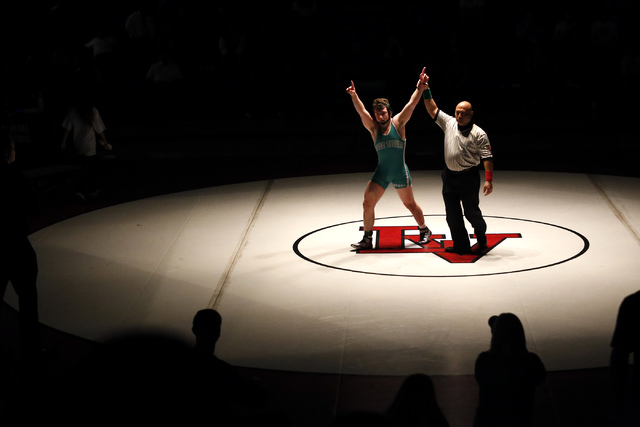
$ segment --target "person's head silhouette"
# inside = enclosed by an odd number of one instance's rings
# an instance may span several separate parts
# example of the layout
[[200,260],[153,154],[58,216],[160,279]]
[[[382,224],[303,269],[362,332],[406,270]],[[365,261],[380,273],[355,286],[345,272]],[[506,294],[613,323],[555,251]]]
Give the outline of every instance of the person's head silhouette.
[[491,352],[498,353],[507,350],[513,353],[527,353],[524,329],[520,320],[515,314],[509,313],[503,313],[498,316],[491,316],[488,323],[491,328],[492,335],[491,344]]
[[215,309],[204,309],[197,312],[193,320],[192,332],[193,332],[196,338],[196,347],[200,349],[212,352],[215,350],[215,346],[220,336],[222,319],[220,314]]

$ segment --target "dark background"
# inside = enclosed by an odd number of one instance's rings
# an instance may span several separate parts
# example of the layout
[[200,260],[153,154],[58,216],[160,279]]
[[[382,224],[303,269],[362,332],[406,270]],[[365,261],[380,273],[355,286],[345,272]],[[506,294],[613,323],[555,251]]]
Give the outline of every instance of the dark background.
[[[634,0],[513,2],[500,0],[468,1],[279,1],[258,3],[155,0],[138,2],[20,2],[5,6],[2,15],[2,125],[10,129],[18,145],[19,164],[41,180],[55,180],[53,166],[74,163],[70,154],[60,152],[61,123],[67,108],[77,94],[91,95],[100,111],[112,145],[111,170],[128,171],[127,180],[156,186],[158,192],[258,179],[374,170],[375,153],[345,90],[351,79],[367,108],[375,97],[388,97],[396,113],[407,103],[422,68],[427,68],[435,101],[450,114],[459,101],[468,99],[474,106],[476,123],[486,130],[493,145],[497,182],[500,170],[554,171],[639,176],[636,159],[639,152],[637,128],[640,63],[640,38],[634,27],[640,8]],[[408,126],[407,162],[411,170],[442,168],[442,134],[420,104]],[[184,79],[160,88],[145,79],[149,67],[163,56],[178,64]],[[144,7],[156,28],[152,38],[144,42],[132,42],[124,28],[129,15]],[[87,43],[100,34],[115,38],[114,53],[95,59]]]
[[[476,123],[488,132],[495,157],[495,186],[499,192],[500,170],[570,172],[640,177],[638,132],[640,59],[640,38],[636,29],[640,8],[636,0],[577,1],[482,1],[458,1],[271,1],[267,2],[154,0],[145,2],[92,1],[10,2],[0,9],[1,125],[10,131],[17,145],[17,161],[37,189],[43,214],[31,224],[33,231],[65,218],[119,202],[186,189],[254,180],[334,173],[373,172],[377,154],[345,91],[352,79],[366,107],[377,97],[387,97],[397,113],[408,101],[423,67],[427,68],[435,101],[448,113],[464,98],[474,105]],[[283,402],[298,402],[289,408],[299,419],[329,420],[336,409],[333,393],[342,387],[343,409],[361,403],[354,395],[366,390],[364,401],[388,402],[401,379],[393,378],[390,386],[371,386],[381,379],[305,375],[291,379],[281,372],[255,372]],[[107,128],[106,134],[114,152],[100,154],[108,181],[99,198],[87,203],[73,197],[73,178],[79,167],[72,153],[60,151],[63,116],[77,94],[92,96]],[[547,380],[549,396],[536,411],[544,421],[553,416],[560,422],[539,425],[602,425],[609,411],[604,398],[608,372],[604,369],[553,373]],[[411,170],[442,169],[442,133],[419,104],[407,128],[407,162]],[[461,418],[472,419],[476,394],[473,377],[437,379],[449,411]],[[0,389],[0,406],[5,413],[34,416],[25,396],[44,406],[56,389],[46,381],[30,393],[15,394],[13,376]],[[59,355],[56,374],[64,374],[94,344],[43,326],[46,342],[54,342]],[[162,56],[171,58],[179,65],[184,79],[164,88],[145,81],[149,68]],[[155,35],[145,42],[133,42],[124,30],[128,17],[143,6],[154,21]],[[113,54],[97,59],[85,45],[99,34],[111,35],[116,41]],[[13,310],[3,310],[3,330],[13,331],[14,342],[18,342],[17,316]],[[10,363],[2,374],[17,375]]]

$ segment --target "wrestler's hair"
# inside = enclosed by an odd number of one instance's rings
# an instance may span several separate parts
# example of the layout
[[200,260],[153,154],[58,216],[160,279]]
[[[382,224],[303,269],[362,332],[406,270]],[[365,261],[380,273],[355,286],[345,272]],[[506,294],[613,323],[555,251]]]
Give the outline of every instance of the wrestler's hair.
[[390,102],[385,98],[377,98],[373,100],[373,104],[372,105],[374,110],[381,110],[385,107],[387,108],[390,118],[392,115],[392,110],[390,106]]

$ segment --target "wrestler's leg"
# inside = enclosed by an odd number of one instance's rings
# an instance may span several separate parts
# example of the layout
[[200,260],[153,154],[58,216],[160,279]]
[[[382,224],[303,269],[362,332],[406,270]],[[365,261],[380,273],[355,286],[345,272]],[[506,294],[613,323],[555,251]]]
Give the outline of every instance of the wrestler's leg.
[[421,208],[415,200],[412,188],[412,186],[408,186],[403,188],[395,188],[402,202],[407,209],[411,212],[419,227],[422,228],[425,226],[425,222],[423,212]]
[[373,228],[375,220],[375,207],[385,191],[385,188],[373,181],[369,181],[365,189],[363,205],[363,215],[364,231],[371,231]]

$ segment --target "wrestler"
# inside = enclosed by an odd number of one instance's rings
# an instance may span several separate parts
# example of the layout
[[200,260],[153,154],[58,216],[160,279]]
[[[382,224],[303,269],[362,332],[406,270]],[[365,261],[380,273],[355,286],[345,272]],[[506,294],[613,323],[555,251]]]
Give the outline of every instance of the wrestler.
[[405,161],[406,138],[405,133],[405,127],[420,100],[424,89],[423,85],[418,84],[409,101],[400,113],[393,116],[389,101],[384,98],[378,98],[373,101],[373,107],[374,117],[369,113],[358,96],[352,80],[350,85],[346,90],[351,97],[354,106],[361,119],[363,125],[371,134],[378,157],[378,164],[373,175],[365,188],[363,206],[364,235],[361,241],[350,245],[356,250],[373,248],[373,229],[375,218],[375,207],[389,185],[393,185],[405,207],[410,211],[417,223],[420,231],[419,245],[426,244],[432,233],[425,223],[423,212],[420,206],[415,202],[412,186],[410,173]]

